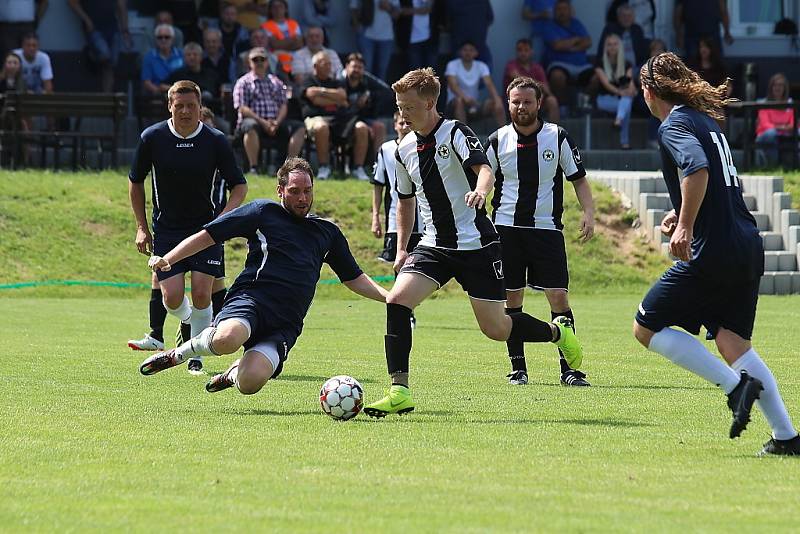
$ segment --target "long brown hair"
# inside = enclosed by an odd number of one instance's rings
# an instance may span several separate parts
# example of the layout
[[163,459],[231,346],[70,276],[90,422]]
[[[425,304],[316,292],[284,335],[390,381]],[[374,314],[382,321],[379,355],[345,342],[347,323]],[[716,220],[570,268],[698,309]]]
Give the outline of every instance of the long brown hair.
[[735,100],[727,96],[727,84],[730,80],[716,87],[712,86],[700,77],[697,73],[686,66],[680,58],[673,53],[667,52],[650,58],[642,67],[640,71],[641,84],[657,97],[663,100],[688,106],[708,115],[716,120],[725,120],[724,107],[729,103]]

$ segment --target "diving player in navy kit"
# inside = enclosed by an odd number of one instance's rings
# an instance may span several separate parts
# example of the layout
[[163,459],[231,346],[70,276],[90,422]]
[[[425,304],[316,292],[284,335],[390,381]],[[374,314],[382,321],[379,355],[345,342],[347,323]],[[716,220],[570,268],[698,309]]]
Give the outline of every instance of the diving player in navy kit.
[[350,290],[362,296],[384,303],[387,292],[362,272],[352,255],[345,237],[334,223],[309,214],[313,201],[313,175],[310,165],[302,158],[289,158],[278,171],[278,193],[282,203],[266,200],[255,200],[205,225],[204,229],[184,240],[162,257],[153,256],[148,264],[155,272],[168,272],[173,264],[233,237],[248,238],[248,252],[244,269],[229,290],[221,311],[213,325],[176,349],[156,354],[143,362],[140,368],[141,374],[150,375],[180,364],[192,357],[235,353],[243,345],[245,354],[225,372],[217,375],[205,386],[208,392],[216,392],[235,386],[244,394],[255,394],[272,378],[279,375],[289,352],[302,331],[303,321],[313,298],[322,263],[327,263]]
[[[792,424],[773,375],[752,346],[751,339],[764,260],[762,241],[754,219],[745,206],[740,184],[727,141],[716,121],[724,118],[723,106],[728,102],[726,85],[711,87],[672,53],[663,53],[650,59],[641,69],[641,81],[645,100],[652,114],[662,121],[658,133],[663,173],[674,209],[662,222],[662,231],[670,237],[670,252],[679,259],[650,290],[640,305],[634,323],[634,335],[642,345],[720,387],[728,395],[728,405],[734,415],[729,437],[738,437],[749,422],[750,410],[757,398],[774,436],[765,444],[761,454],[800,455],[800,437]],[[726,365],[713,355],[694,337],[671,326],[678,326],[697,336],[702,325],[714,339]]]

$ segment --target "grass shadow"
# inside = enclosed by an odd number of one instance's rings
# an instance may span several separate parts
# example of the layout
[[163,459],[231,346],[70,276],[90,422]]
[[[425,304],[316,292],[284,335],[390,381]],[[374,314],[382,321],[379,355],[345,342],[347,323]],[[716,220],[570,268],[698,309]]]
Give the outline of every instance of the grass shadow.
[[[653,390],[675,390],[696,391],[718,389],[711,386],[680,386],[666,385],[618,384],[599,384],[592,382],[591,389],[630,389]],[[557,382],[529,381],[527,386],[540,386],[560,388],[564,386]],[[573,389],[582,389],[580,388],[570,388]]]
[[[321,384],[332,377],[329,376],[307,375],[286,375],[282,374],[274,380],[280,381],[301,382],[317,382]],[[363,384],[373,384],[379,382],[375,379],[366,378],[357,380]]]
[[567,418],[557,419],[553,419],[510,419],[488,420],[480,420],[468,421],[469,423],[484,424],[537,424],[550,423],[570,425],[591,426],[600,426],[620,428],[628,428],[651,427],[655,424],[636,421],[611,419],[607,418],[594,419],[582,418],[573,419]]
[[283,411],[260,409],[252,409],[248,410],[226,410],[225,413],[232,415],[248,416],[252,415],[265,416],[301,416],[315,414],[322,414],[321,410],[316,409],[302,410],[291,410]]

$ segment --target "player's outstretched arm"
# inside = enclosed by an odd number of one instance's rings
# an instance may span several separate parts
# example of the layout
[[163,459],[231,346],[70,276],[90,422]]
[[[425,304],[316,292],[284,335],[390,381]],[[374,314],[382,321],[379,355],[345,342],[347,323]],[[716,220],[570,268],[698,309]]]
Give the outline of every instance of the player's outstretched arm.
[[469,192],[465,196],[465,201],[468,206],[478,209],[482,208],[485,204],[487,197],[494,187],[495,179],[494,175],[488,164],[477,164],[470,167],[478,176],[477,184],[474,190]]
[[155,271],[169,271],[172,265],[209,247],[215,243],[215,242],[207,230],[201,230],[180,242],[177,246],[168,252],[164,257],[152,256],[148,263],[149,267]]
[[343,283],[348,289],[361,296],[385,303],[385,300],[388,293],[383,287],[379,285],[368,276],[363,273],[360,276],[353,280],[349,281]]
[[573,186],[575,190],[578,201],[583,211],[583,216],[581,221],[580,242],[586,242],[593,237],[595,224],[594,217],[594,204],[591,190],[591,186],[587,178],[583,177],[573,181]]

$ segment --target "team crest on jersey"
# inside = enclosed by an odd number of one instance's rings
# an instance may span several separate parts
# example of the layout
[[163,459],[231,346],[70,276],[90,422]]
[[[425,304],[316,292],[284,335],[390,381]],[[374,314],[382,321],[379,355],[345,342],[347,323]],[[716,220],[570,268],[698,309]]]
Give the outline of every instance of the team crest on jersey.
[[437,149],[437,155],[443,159],[448,159],[450,155],[450,152],[448,147],[444,144],[441,144]]
[[549,162],[553,160],[555,156],[554,151],[548,148],[549,149],[545,149],[542,153],[542,157],[544,161]]
[[582,160],[581,155],[579,150],[576,146],[572,151],[573,155],[573,158],[576,164],[580,164]]

